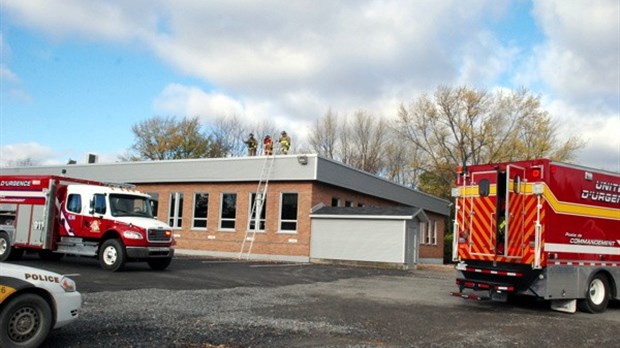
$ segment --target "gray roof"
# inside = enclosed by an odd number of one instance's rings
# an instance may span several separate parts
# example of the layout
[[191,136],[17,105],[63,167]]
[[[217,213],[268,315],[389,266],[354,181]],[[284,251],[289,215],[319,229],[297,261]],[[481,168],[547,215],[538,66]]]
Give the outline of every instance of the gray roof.
[[[105,163],[63,165],[55,166],[36,166],[5,168],[0,168],[0,175],[57,175],[108,182],[119,182],[136,184],[198,182],[232,182],[259,181],[266,160],[264,156],[248,157],[218,158],[175,160]],[[273,167],[269,181],[316,181],[390,200],[402,205],[419,207],[444,215],[449,215],[449,202],[431,195],[397,184],[363,171],[351,167],[336,161],[324,158],[315,154],[273,156]]]
[[327,206],[319,209],[312,213],[314,215],[339,215],[344,216],[363,215],[392,216],[412,216],[420,208],[410,207],[327,207]]
[[353,218],[357,219],[362,218],[379,219],[383,218],[388,219],[411,219],[417,216],[421,221],[428,221],[428,218],[421,208],[411,207],[327,207],[327,206],[318,209],[311,214],[311,218]]

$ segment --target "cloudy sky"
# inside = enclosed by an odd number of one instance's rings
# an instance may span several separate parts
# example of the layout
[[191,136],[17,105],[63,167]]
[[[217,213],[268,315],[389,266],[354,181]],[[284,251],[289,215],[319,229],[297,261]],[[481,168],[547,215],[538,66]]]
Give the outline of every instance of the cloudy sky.
[[543,1],[499,0],[324,1],[140,0],[0,0],[0,165],[28,158],[42,164],[61,164],[73,159],[83,163],[88,152],[100,155],[100,161],[113,161],[133,144],[132,125],[154,116],[199,116],[207,122],[219,116],[235,114],[245,121],[270,120],[278,127],[289,131],[297,142],[303,142],[311,123],[330,109],[346,115],[365,108],[379,117],[394,118],[398,104],[410,102],[422,93],[432,93],[439,85],[466,86],[488,89],[524,87],[541,97],[563,137],[579,135],[587,144],[579,153],[577,163],[620,172],[620,0],[547,0]]

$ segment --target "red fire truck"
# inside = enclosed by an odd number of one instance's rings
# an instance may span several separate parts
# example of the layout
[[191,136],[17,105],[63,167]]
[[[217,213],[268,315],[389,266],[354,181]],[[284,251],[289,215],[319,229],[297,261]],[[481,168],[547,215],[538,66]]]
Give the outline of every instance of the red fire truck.
[[528,295],[551,301],[552,309],[573,313],[578,308],[589,313],[603,312],[611,299],[620,299],[620,174],[540,159],[497,164],[475,165],[458,169],[457,187],[452,190],[455,201],[453,260],[457,262],[457,283],[459,291],[452,294],[468,299],[506,301],[509,295]]
[[128,185],[116,185],[59,176],[6,176],[0,176],[0,261],[18,259],[28,250],[38,252],[42,258],[56,259],[68,254],[98,257],[101,267],[107,270],[116,271],[122,269],[125,263],[131,261],[146,261],[152,269],[162,270],[168,267],[174,254],[172,229],[168,225],[153,218],[152,211],[152,201],[148,195],[137,191]]

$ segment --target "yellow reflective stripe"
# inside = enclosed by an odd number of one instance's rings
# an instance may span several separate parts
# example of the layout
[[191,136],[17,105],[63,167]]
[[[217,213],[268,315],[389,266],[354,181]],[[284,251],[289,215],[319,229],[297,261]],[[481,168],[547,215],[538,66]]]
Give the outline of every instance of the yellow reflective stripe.
[[0,303],[1,303],[8,297],[16,291],[16,289],[8,286],[2,285],[0,285]]
[[620,210],[615,208],[599,207],[585,204],[564,202],[558,200],[545,183],[544,185],[543,196],[548,203],[552,208],[552,209],[558,213],[590,217],[604,218],[607,219],[620,220]]
[[[476,184],[475,186],[458,187],[459,191],[459,196],[462,197],[466,197],[479,196],[479,188]],[[494,184],[490,186],[490,191],[489,195],[496,195],[496,185]]]
[[[588,204],[576,203],[559,201],[548,187],[546,183],[526,183],[523,194],[528,195],[533,195],[533,188],[535,184],[543,184],[543,196],[550,206],[556,213],[609,219],[616,220],[620,220],[620,210],[616,208],[600,207]],[[473,186],[459,187],[459,196],[468,198],[479,196],[479,190],[477,185]],[[491,185],[490,190],[490,195],[496,195],[496,185]]]

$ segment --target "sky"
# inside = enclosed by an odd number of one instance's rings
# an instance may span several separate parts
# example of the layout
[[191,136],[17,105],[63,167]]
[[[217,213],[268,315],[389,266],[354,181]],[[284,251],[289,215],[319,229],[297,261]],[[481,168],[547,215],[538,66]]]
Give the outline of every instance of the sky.
[[490,90],[525,88],[539,96],[557,128],[560,140],[575,136],[586,142],[574,161],[578,164],[620,172],[620,0],[428,0],[384,1],[349,0],[339,1],[169,0],[0,0],[0,167],[28,159],[41,165],[66,163],[70,159],[84,164],[88,153],[99,155],[99,162],[114,162],[135,143],[131,126],[154,116],[200,117],[206,124],[221,116],[234,115],[247,122],[268,121],[292,135],[294,142],[304,143],[312,124],[330,109],[345,116],[361,109],[387,119],[394,119],[401,103],[407,104],[423,94],[431,94],[440,86],[465,86]]

